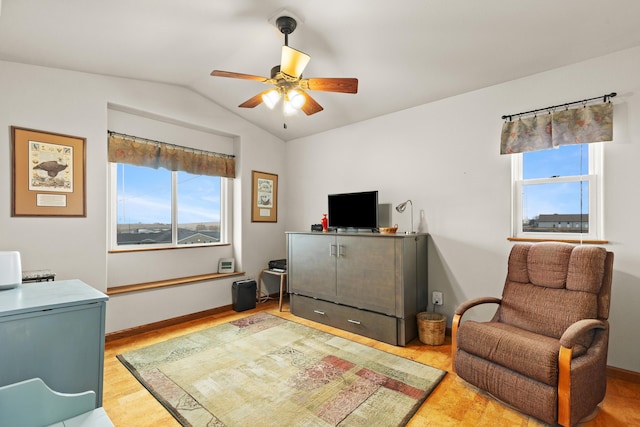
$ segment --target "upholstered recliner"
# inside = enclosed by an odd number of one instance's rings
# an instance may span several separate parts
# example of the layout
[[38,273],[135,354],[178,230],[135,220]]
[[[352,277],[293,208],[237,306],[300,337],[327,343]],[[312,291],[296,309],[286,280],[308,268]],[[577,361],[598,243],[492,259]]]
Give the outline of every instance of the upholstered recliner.
[[[522,412],[551,424],[574,425],[594,412],[605,395],[609,326],[608,322],[612,276],[613,254],[600,247],[565,243],[545,242],[541,243],[518,243],[514,245],[509,256],[507,277],[501,298],[479,298],[463,303],[456,309],[452,326],[452,346],[453,370],[463,379]],[[470,308],[485,303],[498,304],[497,311],[488,323],[469,320],[461,322],[462,315]]]

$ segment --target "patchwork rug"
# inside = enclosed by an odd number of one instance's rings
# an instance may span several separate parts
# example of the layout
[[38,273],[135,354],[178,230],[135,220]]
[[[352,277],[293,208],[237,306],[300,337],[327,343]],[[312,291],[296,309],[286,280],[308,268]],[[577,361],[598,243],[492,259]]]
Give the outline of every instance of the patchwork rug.
[[257,314],[116,356],[132,373],[171,413],[183,426],[392,426],[405,425],[447,372],[265,313]]

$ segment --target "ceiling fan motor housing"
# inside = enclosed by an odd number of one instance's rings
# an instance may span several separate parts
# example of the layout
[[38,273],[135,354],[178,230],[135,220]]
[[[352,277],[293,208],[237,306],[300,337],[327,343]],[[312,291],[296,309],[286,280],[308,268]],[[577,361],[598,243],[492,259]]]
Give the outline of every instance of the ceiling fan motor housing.
[[297,26],[297,22],[294,18],[287,16],[279,16],[276,21],[276,25],[280,32],[286,35],[293,33]]

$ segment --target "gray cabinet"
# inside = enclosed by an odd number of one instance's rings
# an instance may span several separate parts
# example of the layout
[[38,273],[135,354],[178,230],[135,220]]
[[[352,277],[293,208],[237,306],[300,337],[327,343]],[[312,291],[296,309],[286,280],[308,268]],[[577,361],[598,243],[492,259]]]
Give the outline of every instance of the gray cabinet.
[[337,295],[336,276],[337,267],[336,263],[337,255],[336,236],[325,234],[310,235],[302,234],[288,234],[288,258],[287,262],[288,284],[290,292],[301,294],[316,298],[321,298],[334,301]]
[[404,345],[417,336],[416,313],[426,310],[427,298],[427,235],[388,235],[356,233],[288,233],[288,274],[292,313],[296,315],[396,345]]
[[39,376],[53,390],[64,393],[75,393],[93,390],[96,394],[96,407],[102,406],[106,295],[78,280],[61,281],[24,284],[14,289],[0,292],[0,386],[10,384]]

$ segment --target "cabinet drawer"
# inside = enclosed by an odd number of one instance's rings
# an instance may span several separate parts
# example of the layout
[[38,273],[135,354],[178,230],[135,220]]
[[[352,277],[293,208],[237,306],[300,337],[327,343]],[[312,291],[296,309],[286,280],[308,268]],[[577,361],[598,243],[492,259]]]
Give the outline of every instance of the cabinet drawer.
[[295,315],[324,324],[394,345],[398,345],[397,331],[397,318],[355,308],[294,294],[291,297],[291,312]]

